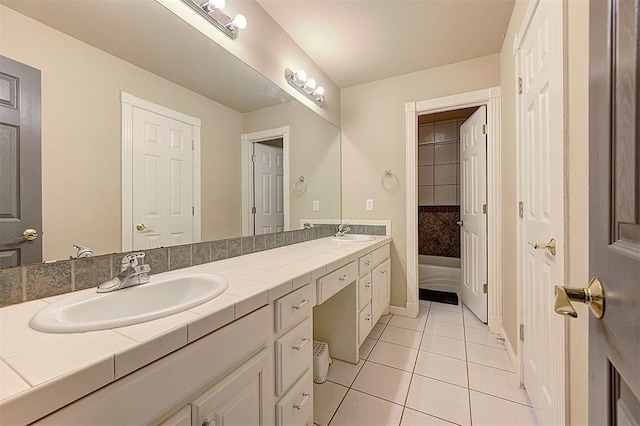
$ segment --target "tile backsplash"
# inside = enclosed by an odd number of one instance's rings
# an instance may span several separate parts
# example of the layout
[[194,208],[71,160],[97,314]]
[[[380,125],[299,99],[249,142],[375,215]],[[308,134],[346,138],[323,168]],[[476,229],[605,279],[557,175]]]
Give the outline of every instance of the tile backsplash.
[[[87,258],[66,260],[0,269],[0,307],[93,287],[119,274],[120,260],[126,253],[115,253]],[[317,224],[314,228],[297,230],[271,234],[210,241],[156,249],[143,250],[146,254],[144,262],[150,265],[152,274],[160,273],[247,254],[334,235],[338,225],[330,224]],[[386,235],[386,226],[368,226],[361,225],[351,231],[353,233],[376,235]]]
[[460,210],[459,206],[419,206],[418,211],[419,245],[419,255],[427,255],[460,258],[460,229],[456,222],[460,220]]

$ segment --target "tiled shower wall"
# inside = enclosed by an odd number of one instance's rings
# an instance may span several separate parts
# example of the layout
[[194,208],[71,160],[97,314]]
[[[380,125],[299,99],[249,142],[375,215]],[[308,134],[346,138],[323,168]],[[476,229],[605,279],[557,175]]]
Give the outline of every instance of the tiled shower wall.
[[[119,274],[119,262],[125,253],[116,253],[87,258],[66,260],[0,269],[0,307],[93,287]],[[162,248],[143,250],[146,254],[144,262],[150,265],[152,274],[179,269],[275,248],[310,240],[332,236],[336,231],[336,225],[319,224],[310,229],[304,229],[264,235],[233,238]],[[362,226],[358,227],[357,232],[362,234],[379,235],[386,235],[386,226]]]
[[418,214],[419,238],[419,255],[426,255],[460,258],[460,229],[456,222],[460,220],[460,211],[459,206],[420,206]]
[[460,182],[459,153],[460,149],[459,138],[459,127],[466,120],[451,120],[429,124],[418,125],[418,201],[420,206],[431,205],[460,205]]

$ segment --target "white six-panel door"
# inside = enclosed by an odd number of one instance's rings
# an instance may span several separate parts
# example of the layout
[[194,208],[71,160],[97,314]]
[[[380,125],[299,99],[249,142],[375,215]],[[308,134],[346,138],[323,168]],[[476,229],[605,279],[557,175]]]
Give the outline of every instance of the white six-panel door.
[[191,243],[193,239],[193,181],[192,126],[156,113],[134,106],[133,111],[133,220],[134,232],[133,245],[134,249],[147,249],[156,247]]
[[460,141],[461,189],[462,193],[460,210],[462,223],[461,228],[462,294],[463,303],[472,310],[479,319],[486,323],[488,318],[488,296],[483,290],[483,285],[487,283],[487,223],[483,208],[486,203],[486,136],[483,132],[483,127],[486,123],[486,106],[481,106],[460,126]]
[[254,167],[254,187],[255,193],[254,197],[256,211],[254,219],[255,227],[255,235],[258,235],[284,231],[284,188],[283,184],[284,162],[283,149],[278,147],[271,146],[259,143],[253,143],[255,156]]
[[[563,180],[563,148],[562,73],[561,50],[562,43],[561,20],[562,2],[545,0],[539,2],[528,29],[523,37],[520,50],[520,70],[522,81],[522,92],[520,96],[521,150],[521,190],[523,206],[521,224],[521,265],[524,335],[523,351],[524,383],[532,402],[540,424],[563,424],[562,363],[560,347],[563,343],[562,326],[563,318],[554,313],[554,285],[564,283]],[[549,242],[553,238],[556,243],[556,255],[540,244]]]

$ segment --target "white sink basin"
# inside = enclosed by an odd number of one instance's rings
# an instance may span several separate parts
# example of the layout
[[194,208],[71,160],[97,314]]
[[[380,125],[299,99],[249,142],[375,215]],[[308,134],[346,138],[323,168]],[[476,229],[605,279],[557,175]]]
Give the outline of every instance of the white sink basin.
[[333,239],[337,241],[354,242],[366,242],[375,240],[375,237],[370,235],[348,234],[347,234],[340,237],[334,237]]
[[30,326],[38,331],[58,333],[84,332],[119,327],[148,321],[163,317],[192,308],[216,297],[224,292],[228,286],[228,281],[223,277],[215,275],[194,273],[188,275],[159,278],[152,276],[149,283],[107,293],[87,292],[70,296],[42,309],[31,319]]

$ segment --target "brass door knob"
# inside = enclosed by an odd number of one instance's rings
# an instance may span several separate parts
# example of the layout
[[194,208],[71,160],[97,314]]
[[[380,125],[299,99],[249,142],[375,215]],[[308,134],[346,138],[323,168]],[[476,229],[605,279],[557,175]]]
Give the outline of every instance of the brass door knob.
[[556,242],[555,238],[551,238],[551,240],[547,243],[539,243],[529,242],[529,246],[530,245],[535,249],[549,250],[549,251],[554,257],[556,254]]
[[462,227],[464,224],[463,220],[458,221],[456,223],[457,225]]
[[150,230],[154,228],[153,226],[148,226],[143,223],[138,223],[136,226],[136,230],[140,232]]
[[22,239],[28,241],[32,241],[38,238],[38,234],[37,230],[30,228],[29,228],[25,230],[24,231],[21,236],[13,237],[12,238],[17,240],[21,240]]
[[576,318],[577,314],[571,302],[573,301],[588,304],[595,317],[600,320],[604,315],[605,309],[605,298],[604,289],[598,277],[592,279],[588,287],[583,288],[559,286],[555,286],[555,293],[556,297],[554,306],[555,312],[561,315],[567,315]]

